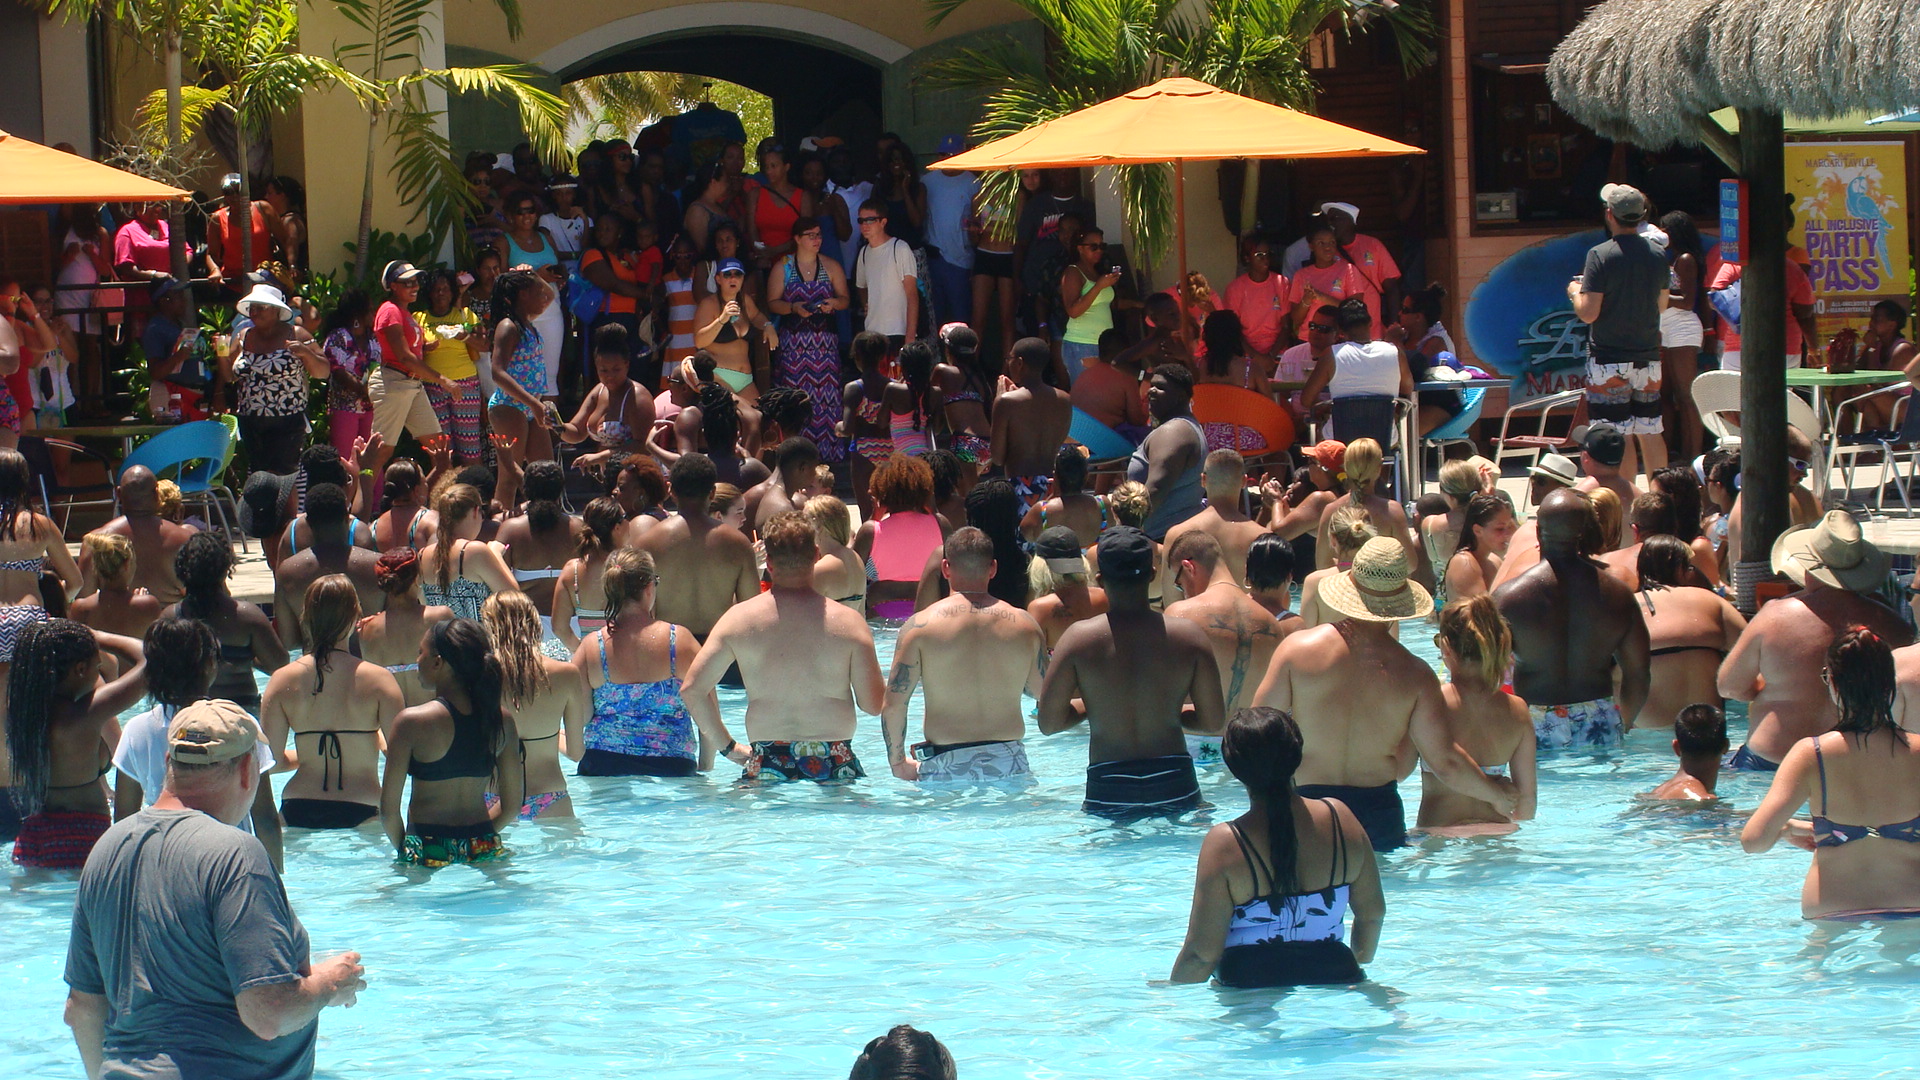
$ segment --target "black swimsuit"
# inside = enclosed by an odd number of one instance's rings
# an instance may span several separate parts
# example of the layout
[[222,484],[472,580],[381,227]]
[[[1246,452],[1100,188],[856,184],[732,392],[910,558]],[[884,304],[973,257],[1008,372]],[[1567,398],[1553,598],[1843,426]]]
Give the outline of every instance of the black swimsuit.
[[[291,827],[318,829],[339,829],[355,827],[379,814],[379,806],[348,800],[293,798],[282,799],[281,812],[286,824]],[[339,776],[340,788],[344,791],[344,777],[340,736],[346,734],[379,734],[379,729],[350,729],[298,732],[293,733],[296,740],[303,735],[317,736],[318,741],[316,751],[322,759],[322,792],[333,790],[332,777]]]

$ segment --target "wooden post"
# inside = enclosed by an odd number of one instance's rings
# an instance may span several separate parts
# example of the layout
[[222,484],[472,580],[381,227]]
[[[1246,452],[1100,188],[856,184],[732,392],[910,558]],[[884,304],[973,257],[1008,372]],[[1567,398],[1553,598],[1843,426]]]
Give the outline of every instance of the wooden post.
[[1744,109],[1739,111],[1742,170],[1748,185],[1750,238],[1749,257],[1742,274],[1741,371],[1742,436],[1741,459],[1741,548],[1735,573],[1743,608],[1752,611],[1752,582],[1769,578],[1771,544],[1790,522],[1786,455],[1785,321],[1787,317],[1784,267],[1787,247],[1783,121],[1781,113]]
[[1187,327],[1189,317],[1185,294],[1188,277],[1185,192],[1184,173],[1184,160],[1175,160],[1175,215],[1178,276],[1175,293],[1180,310],[1179,326],[1182,342],[1191,351],[1193,340],[1188,334]]

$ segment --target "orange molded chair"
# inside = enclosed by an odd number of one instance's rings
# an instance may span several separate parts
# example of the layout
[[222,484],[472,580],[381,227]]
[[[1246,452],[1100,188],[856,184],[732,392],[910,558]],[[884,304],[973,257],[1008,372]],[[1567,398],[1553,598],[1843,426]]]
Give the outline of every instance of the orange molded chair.
[[1225,448],[1235,449],[1248,459],[1286,453],[1293,445],[1295,436],[1293,419],[1286,409],[1271,399],[1249,389],[1225,384],[1201,383],[1194,387],[1192,413],[1204,428],[1209,451]]

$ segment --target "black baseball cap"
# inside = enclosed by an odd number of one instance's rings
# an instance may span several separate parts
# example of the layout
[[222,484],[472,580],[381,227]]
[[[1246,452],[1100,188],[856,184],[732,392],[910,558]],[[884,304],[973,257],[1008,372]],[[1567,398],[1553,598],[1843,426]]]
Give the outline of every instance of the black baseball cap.
[[1113,582],[1131,582],[1147,580],[1153,574],[1156,549],[1154,542],[1141,530],[1128,526],[1117,526],[1109,529],[1100,536],[1097,549],[1099,572],[1102,579]]
[[1618,427],[1608,422],[1594,422],[1572,431],[1572,438],[1581,445],[1584,452],[1600,464],[1608,466],[1618,466],[1624,459],[1626,445],[1624,432]]

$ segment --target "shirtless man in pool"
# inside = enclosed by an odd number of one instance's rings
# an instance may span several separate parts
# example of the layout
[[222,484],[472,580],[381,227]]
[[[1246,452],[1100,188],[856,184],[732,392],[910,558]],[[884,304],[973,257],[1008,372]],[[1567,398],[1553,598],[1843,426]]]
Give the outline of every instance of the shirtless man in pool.
[[1487,802],[1502,814],[1513,815],[1517,801],[1510,780],[1487,776],[1452,740],[1442,688],[1432,669],[1392,636],[1389,629],[1400,619],[1425,619],[1432,611],[1431,596],[1408,577],[1412,569],[1404,545],[1392,538],[1374,537],[1361,547],[1351,568],[1322,581],[1321,603],[1341,615],[1341,620],[1292,633],[1277,648],[1252,703],[1291,712],[1304,737],[1304,757],[1294,779],[1303,798],[1339,798],[1364,825],[1375,851],[1388,851],[1405,845],[1405,814],[1396,783],[1411,774],[1416,761],[1404,751],[1410,744],[1430,771],[1456,792]]
[[[1539,749],[1617,745],[1647,700],[1650,684],[1649,637],[1632,591],[1581,550],[1583,539],[1593,528],[1593,512],[1586,496],[1564,489],[1544,498],[1536,518],[1540,543],[1540,562],[1493,591],[1494,601],[1511,626],[1515,645],[1514,692],[1529,704]],[[1616,697],[1613,674],[1616,663],[1622,676]]]
[[745,722],[749,745],[730,744],[720,749],[728,758],[746,767],[742,779],[845,781],[866,775],[850,744],[857,722],[855,709],[873,716],[881,711],[885,689],[870,630],[859,614],[813,589],[813,572],[818,556],[813,525],[803,513],[790,511],[770,519],[761,531],[772,587],[721,614],[684,681],[681,695],[695,699],[713,691],[730,664],[738,663],[748,699]]
[[[1207,635],[1190,620],[1166,617],[1150,609],[1147,596],[1154,571],[1155,544],[1139,529],[1121,525],[1103,532],[1098,544],[1099,571],[1111,606],[1106,614],[1076,623],[1063,634],[1050,659],[1039,703],[1039,730],[1051,736],[1088,720],[1090,736],[1085,812],[1117,817],[1184,812],[1202,804],[1198,783],[1182,730],[1215,737],[1224,731],[1225,719],[1218,668]],[[1194,710],[1183,718],[1182,705],[1190,699]]]
[[[134,547],[135,589],[145,589],[166,604],[177,603],[185,594],[172,568],[178,551],[196,533],[195,528],[160,518],[156,476],[144,466],[135,465],[122,473],[117,490],[123,514],[95,531],[129,537]],[[83,577],[91,572],[83,547],[81,566]]]
[[680,511],[649,528],[632,541],[632,545],[653,555],[659,577],[655,615],[660,619],[687,627],[703,641],[730,607],[759,594],[759,576],[751,542],[742,533],[708,514],[708,510],[718,473],[707,455],[689,452],[674,463],[669,480]]
[[1774,772],[1796,742],[1831,730],[1839,718],[1824,681],[1826,654],[1835,639],[1852,625],[1864,625],[1897,649],[1913,640],[1895,611],[1872,597],[1886,578],[1887,557],[1861,536],[1859,524],[1837,510],[1809,527],[1788,531],[1777,545],[1774,568],[1802,587],[1800,591],[1762,605],[1720,667],[1717,687],[1726,698],[1749,702],[1748,741],[1727,760],[1729,769]]
[[[980,530],[971,526],[958,529],[944,542],[941,569],[953,593],[912,616],[899,633],[882,716],[891,769],[899,779],[926,781],[1022,781],[1031,775],[1021,738],[1026,734],[1022,694],[1039,697],[1046,641],[1038,623],[1027,613],[989,595],[988,584],[996,570],[992,541]],[[923,683],[926,695],[924,730],[928,742],[906,746],[908,711],[915,688]]]
[[[1286,634],[1303,625],[1295,618],[1283,632],[1273,615],[1236,583],[1219,541],[1207,532],[1196,530],[1181,535],[1166,546],[1166,562],[1173,575],[1164,595],[1165,599],[1181,598],[1165,607],[1167,617],[1188,619],[1208,636],[1221,677],[1224,706],[1229,717],[1252,704],[1254,692],[1269,666],[1271,656]],[[1188,734],[1185,741],[1198,764],[1218,764],[1220,738]]]

